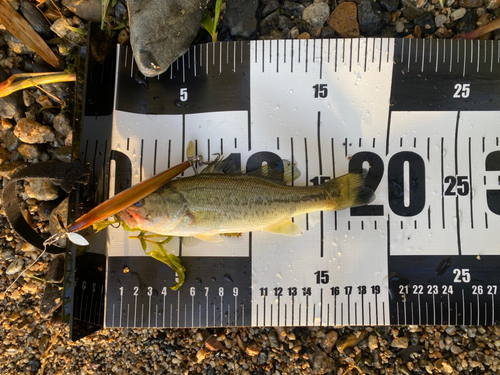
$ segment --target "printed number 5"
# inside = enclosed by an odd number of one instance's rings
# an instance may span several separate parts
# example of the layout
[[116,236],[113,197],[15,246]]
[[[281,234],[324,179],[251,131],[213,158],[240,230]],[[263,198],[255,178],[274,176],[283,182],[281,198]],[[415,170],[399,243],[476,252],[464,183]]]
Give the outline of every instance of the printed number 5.
[[470,84],[463,84],[457,83],[454,87],[455,91],[456,90],[453,96],[453,98],[468,98],[470,94]]
[[187,88],[181,88],[180,91],[180,100],[183,102],[187,101],[188,97],[188,95]]

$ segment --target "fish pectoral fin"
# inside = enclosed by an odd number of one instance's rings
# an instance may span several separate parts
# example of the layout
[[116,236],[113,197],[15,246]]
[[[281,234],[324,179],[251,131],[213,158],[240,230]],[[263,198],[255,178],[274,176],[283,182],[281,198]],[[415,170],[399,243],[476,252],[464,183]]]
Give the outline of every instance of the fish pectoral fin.
[[296,237],[301,235],[305,232],[304,231],[301,227],[289,220],[282,222],[263,229],[264,231],[277,234]]
[[223,241],[223,238],[218,234],[211,234],[213,235],[205,234],[194,235],[193,237],[202,241],[208,242],[212,242],[214,243]]
[[197,238],[193,237],[189,236],[191,237],[181,237],[181,239],[183,246],[188,247],[193,247],[197,245],[197,244],[201,242],[201,240]]

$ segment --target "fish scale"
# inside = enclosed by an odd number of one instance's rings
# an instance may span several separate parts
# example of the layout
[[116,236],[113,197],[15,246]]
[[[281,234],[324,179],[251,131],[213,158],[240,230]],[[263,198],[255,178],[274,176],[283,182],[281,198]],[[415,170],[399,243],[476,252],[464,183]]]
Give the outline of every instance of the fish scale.
[[[500,41],[476,41],[361,38],[349,39],[245,41],[192,46],[164,75],[148,80],[149,91],[134,80],[137,70],[130,48],[120,46],[110,54],[111,60],[103,66],[89,64],[84,122],[81,134],[81,158],[94,169],[97,201],[183,161],[187,142],[194,141],[197,153],[212,161],[216,152],[230,158],[234,169],[251,171],[284,159],[299,167],[302,174],[291,185],[311,188],[352,171],[367,169],[366,185],[375,190],[376,200],[368,205],[336,212],[326,211],[294,217],[294,222],[306,231],[301,237],[288,237],[257,231],[214,243],[185,247],[177,237],[164,246],[170,252],[179,255],[188,271],[185,283],[177,292],[170,289],[177,277],[168,267],[145,255],[139,243],[122,230],[110,228],[94,236],[91,250],[83,257],[69,259],[70,270],[66,279],[64,319],[71,322],[73,340],[101,327],[174,327],[297,326],[434,324],[489,325],[498,324],[500,258],[495,234],[500,223],[500,152],[498,128],[499,114]],[[193,176],[193,171],[185,171],[182,177]]]

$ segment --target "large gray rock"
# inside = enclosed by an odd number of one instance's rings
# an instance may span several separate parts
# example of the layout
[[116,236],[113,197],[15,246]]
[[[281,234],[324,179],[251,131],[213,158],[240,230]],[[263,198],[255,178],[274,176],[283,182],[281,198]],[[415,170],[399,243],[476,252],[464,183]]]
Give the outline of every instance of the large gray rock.
[[226,5],[226,12],[223,19],[223,23],[228,26],[233,36],[239,36],[247,38],[254,36],[257,32],[257,25],[256,12],[259,4],[258,0],[227,0]]
[[171,63],[186,52],[200,28],[201,21],[206,12],[206,5],[209,0],[128,0],[131,33],[130,40],[136,63],[143,74],[149,77],[158,75],[166,71]]

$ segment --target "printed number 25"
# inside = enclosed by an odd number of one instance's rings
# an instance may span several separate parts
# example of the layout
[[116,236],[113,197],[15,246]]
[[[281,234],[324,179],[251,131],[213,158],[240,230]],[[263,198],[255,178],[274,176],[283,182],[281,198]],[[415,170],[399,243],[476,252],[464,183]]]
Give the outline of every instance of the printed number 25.
[[468,98],[470,94],[470,84],[462,84],[458,83],[454,85],[455,92],[452,98]]

